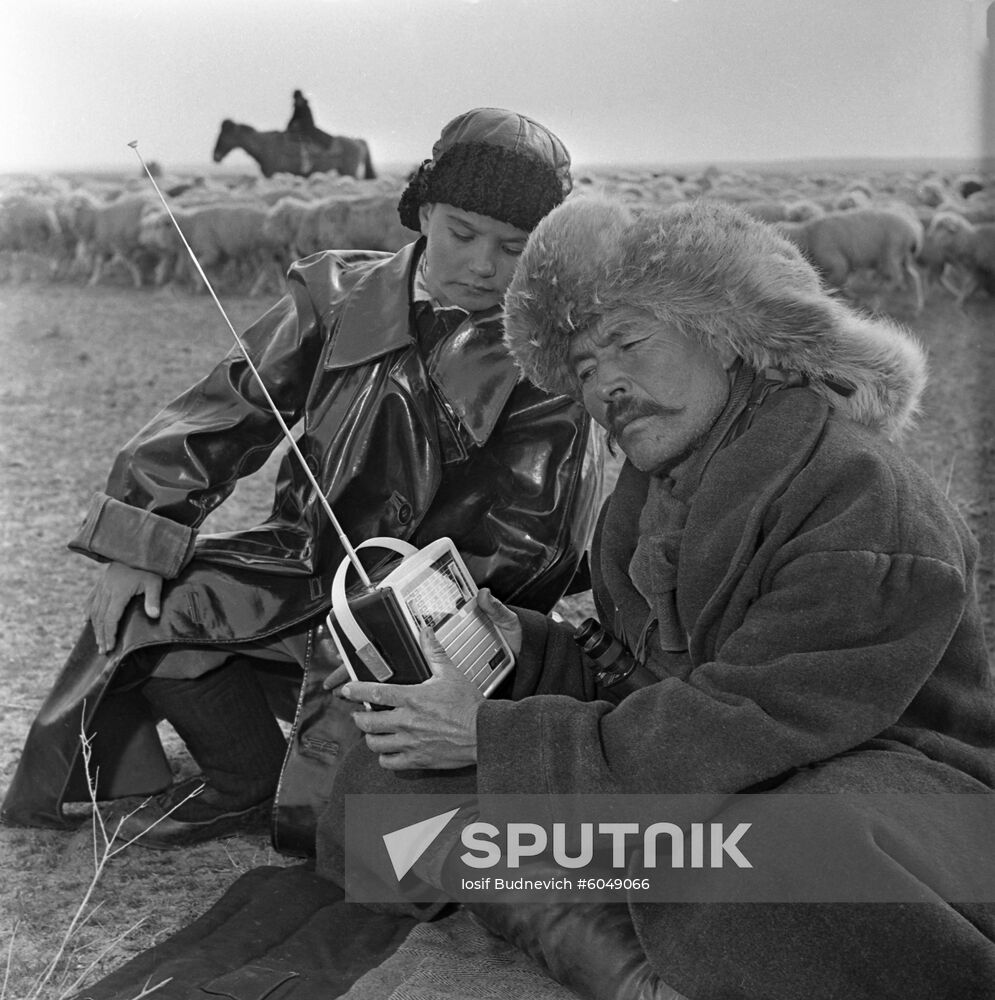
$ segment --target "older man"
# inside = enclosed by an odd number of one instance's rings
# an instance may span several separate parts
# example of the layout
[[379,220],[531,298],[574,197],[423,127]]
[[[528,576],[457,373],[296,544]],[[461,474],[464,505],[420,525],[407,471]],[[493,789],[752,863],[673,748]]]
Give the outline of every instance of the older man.
[[[514,613],[482,600],[519,650],[513,698],[484,702],[440,656],[437,677],[415,688],[349,683],[345,696],[395,708],[355,714],[370,751],[339,782],[372,780],[376,758],[384,770],[475,768],[469,781],[479,793],[855,793],[841,811],[841,835],[871,882],[880,871],[922,903],[829,905],[818,903],[641,903],[634,894],[628,909],[640,943],[658,976],[690,998],[983,997],[995,989],[995,905],[945,902],[936,886],[942,861],[912,835],[861,809],[860,798],[900,792],[990,794],[995,784],[995,697],[973,582],[977,545],[943,492],[894,445],[915,414],[925,380],[923,351],[891,320],[860,316],[825,292],[810,265],[771,229],[725,206],[703,202],[634,218],[619,204],[577,198],[556,209],[533,232],[506,298],[507,340],[523,372],[540,386],[575,396],[617,441],[628,460],[601,516],[592,559],[599,617],[657,680],[614,704],[600,697],[567,630],[533,612]],[[583,929],[594,911],[578,908],[572,934],[550,935],[550,916],[540,908],[494,921],[553,966],[565,941],[582,940],[591,970],[611,960],[612,948]],[[991,865],[976,843],[964,843],[961,856]]]

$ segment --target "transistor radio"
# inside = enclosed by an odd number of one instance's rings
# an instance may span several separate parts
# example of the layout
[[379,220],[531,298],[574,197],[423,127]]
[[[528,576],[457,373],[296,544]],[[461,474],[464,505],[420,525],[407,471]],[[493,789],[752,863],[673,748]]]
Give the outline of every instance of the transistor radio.
[[402,558],[375,586],[350,592],[345,583],[352,560],[348,555],[341,561],[332,584],[332,608],[326,624],[352,679],[403,684],[419,683],[433,676],[418,639],[423,626],[430,628],[454,664],[485,696],[490,694],[514,666],[514,657],[504,637],[476,603],[477,586],[450,538],[441,538],[419,549],[402,540],[381,536],[360,543],[355,549],[377,547],[394,551]]

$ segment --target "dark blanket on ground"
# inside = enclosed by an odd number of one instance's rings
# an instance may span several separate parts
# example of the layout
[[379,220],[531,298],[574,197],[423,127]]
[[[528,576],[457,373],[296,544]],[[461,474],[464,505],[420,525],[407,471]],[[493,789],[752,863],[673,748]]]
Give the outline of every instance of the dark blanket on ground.
[[287,868],[268,866],[245,873],[207,913],[160,945],[146,951],[98,983],[80,992],[73,1000],[130,1000],[147,995],[160,1000],[397,1000],[506,1000],[510,997],[527,997],[531,1000],[576,1000],[576,993],[551,979],[545,967],[490,931],[461,908],[440,912],[437,919],[421,923],[410,917],[377,913],[343,899],[341,891],[331,882],[316,876],[309,864]]
[[152,994],[158,1000],[188,1000],[192,997],[227,997],[239,1000],[328,1000],[346,992],[357,979],[393,954],[417,923],[413,918],[374,912],[344,900],[341,888],[317,876],[309,864],[287,868],[268,866],[253,869],[238,879],[217,903],[193,923],[79,994],[77,1000],[128,1000],[166,979],[171,980]]

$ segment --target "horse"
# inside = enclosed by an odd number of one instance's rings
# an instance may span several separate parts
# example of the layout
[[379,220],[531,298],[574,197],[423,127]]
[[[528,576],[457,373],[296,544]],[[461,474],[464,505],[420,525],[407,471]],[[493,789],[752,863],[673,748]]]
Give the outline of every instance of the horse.
[[334,170],[341,174],[359,178],[361,169],[365,179],[376,178],[367,142],[363,139],[329,135],[323,132],[314,137],[277,131],[259,131],[251,126],[224,119],[213,152],[213,161],[219,163],[232,149],[241,148],[257,161],[264,176],[268,178],[279,171],[306,177],[313,173]]

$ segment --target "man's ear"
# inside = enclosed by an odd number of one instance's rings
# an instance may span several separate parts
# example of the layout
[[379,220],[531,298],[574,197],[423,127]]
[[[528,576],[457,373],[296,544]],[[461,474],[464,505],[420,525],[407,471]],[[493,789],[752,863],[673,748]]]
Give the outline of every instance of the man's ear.
[[419,208],[419,216],[420,228],[422,235],[428,236],[427,230],[433,206],[433,203],[424,203]]

